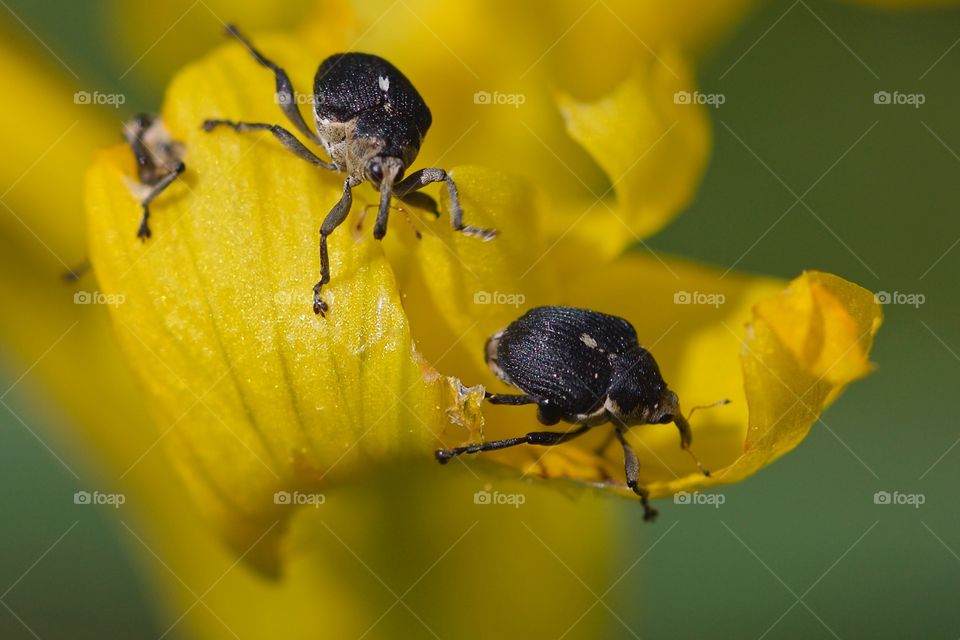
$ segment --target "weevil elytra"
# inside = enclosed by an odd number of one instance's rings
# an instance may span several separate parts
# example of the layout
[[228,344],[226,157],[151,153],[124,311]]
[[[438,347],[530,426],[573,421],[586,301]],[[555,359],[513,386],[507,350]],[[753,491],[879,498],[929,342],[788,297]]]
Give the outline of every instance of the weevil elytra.
[[184,172],[186,168],[183,161],[184,149],[183,145],[172,139],[158,116],[151,114],[139,114],[124,125],[123,136],[133,152],[137,167],[139,183],[130,183],[131,190],[140,200],[142,214],[137,236],[144,241],[152,235],[149,226],[150,209],[148,205]]
[[[645,520],[655,519],[657,512],[649,503],[647,490],[639,484],[639,459],[624,434],[635,425],[675,423],[679,431],[681,448],[690,452],[692,437],[689,423],[681,413],[677,395],[668,388],[652,355],[640,345],[634,327],[625,319],[593,311],[568,307],[546,306],[532,309],[505,328],[491,336],[486,344],[486,362],[498,378],[523,392],[519,394],[486,394],[487,401],[494,404],[513,405],[536,404],[538,421],[547,426],[563,421],[578,426],[567,432],[540,431],[518,437],[435,451],[441,464],[460,454],[495,450],[523,444],[555,445],[570,441],[600,424],[613,422],[615,436],[623,447],[627,485],[641,498]],[[709,474],[694,457],[701,472]]]
[[329,307],[321,297],[321,288],[331,280],[326,238],[346,219],[352,204],[352,189],[368,180],[380,193],[379,209],[373,232],[375,239],[384,238],[392,198],[439,213],[433,198],[416,191],[431,183],[444,182],[448,188],[453,228],[458,231],[488,241],[497,232],[464,224],[457,187],[447,172],[439,168],[420,169],[404,178],[404,173],[415,160],[432,121],[430,110],[411,82],[392,64],[377,55],[352,52],[331,55],[320,64],[315,76],[312,100],[316,131],[310,129],[298,109],[291,81],[283,69],[265,57],[233,26],[227,26],[227,32],[242,43],[258,63],[275,73],[276,99],[285,116],[309,141],[324,149],[331,161],[323,160],[306,147],[295,135],[280,125],[217,119],[204,120],[203,129],[211,131],[219,126],[230,127],[239,132],[265,130],[271,132],[283,146],[299,157],[323,169],[346,174],[341,197],[324,219],[320,228],[320,279],[313,289],[313,310],[323,316]]

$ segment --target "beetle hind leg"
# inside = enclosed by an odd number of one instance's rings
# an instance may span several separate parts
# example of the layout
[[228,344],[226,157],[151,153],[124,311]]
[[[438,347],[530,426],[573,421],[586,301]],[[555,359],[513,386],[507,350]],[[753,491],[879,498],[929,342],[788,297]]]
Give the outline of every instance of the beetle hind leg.
[[495,394],[487,392],[485,394],[485,398],[490,404],[509,405],[522,405],[535,403],[535,401],[529,396],[525,394]]
[[591,428],[590,424],[581,426],[569,432],[531,432],[519,437],[480,443],[449,449],[436,449],[435,454],[436,459],[442,464],[457,456],[467,453],[476,453],[506,448],[524,444],[530,444],[542,446],[552,446],[564,443],[586,433]]
[[282,111],[294,126],[316,144],[321,145],[321,141],[317,134],[308,127],[301,114],[297,105],[295,93],[291,82],[285,70],[267,58],[258,50],[252,44],[233,24],[226,26],[227,33],[238,40],[250,53],[258,63],[274,72],[276,88],[276,99]]

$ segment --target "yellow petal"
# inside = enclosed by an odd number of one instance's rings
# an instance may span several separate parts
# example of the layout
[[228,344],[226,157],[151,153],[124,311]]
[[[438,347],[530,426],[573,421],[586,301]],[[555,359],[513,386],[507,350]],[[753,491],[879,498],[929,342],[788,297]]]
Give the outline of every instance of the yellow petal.
[[[449,206],[446,191],[441,192],[442,216],[424,225],[425,235],[406,258],[417,266],[403,285],[405,305],[418,343],[430,361],[449,370],[454,366],[460,375],[465,375],[464,362],[455,355],[465,354],[475,376],[484,369],[483,346],[488,336],[515,318],[521,308],[534,304],[547,304],[556,287],[556,281],[549,270],[535,268],[547,249],[549,240],[541,230],[542,202],[533,188],[525,181],[492,169],[467,165],[450,172],[457,184],[465,219],[469,224],[497,230],[497,236],[486,243],[453,230],[449,221]],[[458,349],[452,358],[449,349],[451,343]]]
[[[611,254],[657,231],[692,199],[706,164],[710,145],[710,128],[704,105],[697,104],[690,72],[678,56],[664,53],[630,76],[611,93],[593,102],[579,102],[566,95],[560,96],[559,102],[569,134],[582,145],[605,171],[616,199],[589,200],[579,207],[564,207],[549,219],[556,233],[561,234],[571,229],[589,239]],[[608,195],[604,190],[598,196]]]
[[[416,455],[428,462],[436,431],[450,422],[450,413],[469,422],[463,406],[480,402],[476,393],[465,397],[456,382],[437,374],[416,355],[394,278],[379,244],[368,237],[355,239],[348,222],[329,238],[333,280],[322,292],[331,309],[326,319],[312,314],[311,289],[318,278],[317,229],[342,190],[342,177],[322,172],[284,150],[268,135],[241,135],[229,130],[204,133],[198,125],[206,116],[258,121],[276,120],[279,110],[271,98],[272,78],[235,43],[181,73],[170,88],[163,116],[173,136],[187,146],[187,174],[153,203],[153,239],[143,244],[135,236],[139,206],[123,183],[134,172],[129,148],[117,147],[101,154],[89,174],[87,196],[92,258],[103,293],[124,297],[111,311],[121,343],[148,392],[156,421],[182,473],[207,512],[212,513],[234,546],[243,550],[284,507],[273,502],[274,492],[328,485],[368,467],[373,461]],[[289,41],[264,39],[262,43],[302,81],[311,70],[295,62],[298,50]],[[377,194],[365,186],[355,190],[355,208],[372,201]]]

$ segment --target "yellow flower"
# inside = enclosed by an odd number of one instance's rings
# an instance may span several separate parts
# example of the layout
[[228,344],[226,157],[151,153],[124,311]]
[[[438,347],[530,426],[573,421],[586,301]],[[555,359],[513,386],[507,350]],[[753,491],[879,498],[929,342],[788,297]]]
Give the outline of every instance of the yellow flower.
[[[154,241],[142,244],[133,233],[139,207],[123,184],[132,171],[130,152],[121,146],[103,153],[93,165],[87,191],[92,257],[102,289],[127,300],[111,310],[123,346],[147,390],[158,424],[171,424],[170,451],[196,497],[241,551],[288,508],[273,503],[275,491],[318,491],[402,457],[431,465],[431,452],[441,440],[461,442],[480,438],[480,389],[464,390],[462,384],[497,384],[481,369],[484,338],[518,314],[516,307],[476,304],[476,295],[506,291],[524,303],[569,303],[627,316],[651,345],[670,383],[688,406],[730,397],[733,405],[695,419],[696,450],[716,476],[703,478],[680,450],[671,425],[635,428],[631,436],[645,455],[642,476],[657,496],[743,478],[796,445],[828,402],[848,383],[869,371],[868,352],[880,315],[870,293],[833,276],[813,273],[799,277],[785,293],[780,283],[741,276],[722,278],[710,269],[628,253],[609,261],[588,251],[588,240],[555,229],[556,220],[546,220],[544,202],[526,182],[490,169],[466,166],[452,170],[470,223],[501,231],[491,244],[452,231],[445,211],[440,220],[416,218],[427,234],[420,243],[398,216],[383,246],[346,224],[329,238],[333,278],[323,293],[332,308],[326,318],[313,315],[309,298],[317,275],[316,228],[342,190],[342,178],[295,158],[270,137],[202,130],[196,125],[208,117],[257,122],[277,121],[279,111],[269,92],[272,79],[238,44],[230,44],[179,74],[169,90],[163,116],[171,134],[188,148],[189,179],[165,192],[154,211]],[[617,230],[623,216],[636,216],[626,227],[644,230],[640,191],[652,178],[629,173],[630,145],[614,145],[614,130],[644,140],[651,116],[636,105],[659,105],[676,87],[629,80],[597,105],[579,105],[563,98],[570,127],[606,169],[628,173],[615,209],[586,223],[622,245],[630,236]],[[594,437],[552,449],[516,448],[490,457],[532,474],[598,483],[622,477],[620,453],[595,454],[600,428]],[[262,37],[257,44],[288,70],[296,85],[305,86],[313,70],[294,40]],[[501,407],[483,409],[485,438],[505,437],[535,426],[530,412]],[[674,304],[680,287],[714,296],[716,306]],[[436,372],[436,346],[452,344],[458,353]],[[355,209],[377,204],[375,190],[356,189]],[[704,137],[680,115],[678,127]],[[669,200],[656,210],[673,210],[678,203]],[[669,184],[660,192],[687,191]],[[683,142],[668,145],[679,155]],[[626,493],[623,482],[608,485]]]
[[[118,136],[115,118],[73,105],[65,83],[4,39],[0,58],[22,99],[5,106],[6,139],[18,141],[0,165],[6,184],[20,183],[3,199],[19,217],[4,216],[2,293],[31,312],[3,315],[3,335],[27,364],[57,344],[33,369],[67,407],[106,470],[130,496],[132,542],[150,565],[173,625],[182,624],[199,637],[268,636],[361,635],[394,598],[371,598],[364,567],[337,561],[347,544],[395,569],[387,587],[410,582],[437,558],[414,551],[436,539],[437,556],[472,527],[461,501],[493,478],[503,487],[520,474],[481,462],[440,468],[431,457],[436,443],[495,438],[538,428],[531,410],[480,406],[478,385],[502,389],[483,364],[482,341],[521,313],[516,307],[473,304],[479,291],[523,295],[526,304],[575,304],[625,316],[633,322],[686,408],[728,396],[732,405],[695,415],[694,450],[715,472],[712,480],[697,475],[671,424],[633,430],[644,478],[656,496],[740,479],[796,445],[824,407],[846,384],[869,371],[867,354],[880,317],[868,293],[833,276],[808,273],[791,284],[734,274],[620,250],[665,225],[693,195],[709,149],[709,130],[702,110],[680,107],[671,94],[692,89],[688,60],[743,12],[749,3],[678,3],[676,10],[633,3],[599,3],[588,13],[570,3],[546,15],[510,4],[411,2],[341,9],[335,4],[316,11],[336,20],[305,23],[303,39],[256,37],[257,44],[290,71],[296,86],[308,90],[316,61],[336,49],[362,48],[386,55],[413,79],[434,111],[435,121],[419,162],[453,166],[469,222],[500,228],[501,236],[486,245],[451,232],[443,189],[432,190],[446,210],[438,222],[415,214],[425,239],[417,242],[399,214],[383,244],[352,231],[353,217],[330,238],[334,278],[326,291],[333,312],[321,320],[309,308],[310,288],[317,278],[316,230],[342,183],[289,155],[269,137],[200,132],[202,119],[217,116],[279,122],[270,75],[232,43],[177,75],[161,112],[174,137],[186,142],[188,173],[154,203],[153,237],[146,245],[135,238],[139,210],[124,181],[135,174],[129,148],[101,151],[87,177],[88,238],[100,291],[125,295],[109,322],[147,397],[150,418],[113,342],[104,311],[71,304],[71,295],[49,285],[65,267],[82,259],[77,167],[85,164],[88,150]],[[524,518],[538,532],[563,508],[583,517],[549,543],[561,558],[574,553],[600,575],[608,569],[599,542],[607,532],[605,504],[586,495],[572,506],[550,492],[555,482],[529,485]],[[597,437],[552,449],[519,448],[490,458],[530,474],[599,484],[622,493],[622,462],[615,450],[596,456]],[[529,574],[549,581],[548,568],[519,553],[496,587],[535,608],[567,608],[574,594],[528,592]],[[517,529],[493,514],[484,518],[484,540],[456,561],[483,576],[483,550],[516,546]],[[450,588],[430,588],[428,598],[469,611],[492,591],[488,577]],[[523,117],[472,103],[476,90],[525,93]],[[322,510],[285,508],[273,500],[275,491],[320,491],[330,498]],[[584,38],[599,28],[609,33],[609,65],[581,66]],[[682,291],[725,296],[720,307],[672,304]],[[509,621],[518,632],[541,633],[543,620],[518,621],[492,610],[488,622]],[[60,132],[79,122],[60,144],[25,134],[51,130],[51,113]],[[374,200],[372,191],[356,189],[355,211]],[[386,504],[402,482],[410,503]],[[578,16],[586,27],[555,40]],[[20,176],[53,143],[48,161]],[[436,518],[418,517],[417,508],[446,515],[441,526]],[[144,58],[145,69],[176,54]],[[191,506],[216,524],[215,536]],[[137,37],[137,56],[153,37]],[[618,146],[618,130],[636,144]],[[511,45],[490,47],[494,35]]]

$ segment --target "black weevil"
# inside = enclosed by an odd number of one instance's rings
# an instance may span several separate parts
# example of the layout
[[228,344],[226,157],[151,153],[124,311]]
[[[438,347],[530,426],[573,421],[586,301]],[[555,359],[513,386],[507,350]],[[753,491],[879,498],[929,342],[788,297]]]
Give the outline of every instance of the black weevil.
[[[515,405],[536,404],[538,420],[546,426],[562,421],[579,426],[567,432],[531,432],[523,436],[435,451],[441,464],[458,455],[500,449],[522,444],[557,445],[582,435],[595,426],[609,422],[614,423],[614,434],[623,447],[627,485],[641,498],[645,520],[653,520],[658,512],[648,503],[648,491],[639,485],[639,463],[637,455],[626,439],[625,432],[634,425],[675,423],[680,433],[681,447],[689,452],[692,438],[689,423],[680,412],[678,396],[665,384],[653,355],[639,344],[634,327],[625,319],[589,310],[567,307],[547,306],[531,309],[504,329],[491,336],[486,344],[486,362],[499,379],[521,390],[522,394],[486,394],[486,399],[493,404]],[[697,462],[703,474],[710,474]]]
[[124,125],[123,135],[133,153],[137,166],[139,185],[131,184],[131,190],[141,199],[142,215],[137,235],[143,242],[152,235],[149,226],[149,204],[184,172],[186,167],[182,160],[184,153],[183,145],[171,138],[159,117],[151,114],[139,114]]
[[432,121],[430,110],[410,81],[391,63],[375,55],[352,52],[331,55],[320,64],[314,79],[313,102],[316,133],[308,127],[297,106],[292,85],[285,71],[260,53],[233,25],[226,30],[247,48],[257,62],[273,71],[276,79],[276,97],[282,111],[298,131],[327,152],[331,162],[324,161],[307,148],[291,132],[279,125],[208,118],[202,125],[207,132],[223,124],[237,131],[269,130],[289,151],[320,168],[347,174],[341,198],[325,218],[320,229],[320,281],[314,286],[313,309],[322,316],[329,306],[320,297],[321,287],[331,280],[326,238],[347,218],[352,202],[352,188],[368,180],[380,191],[379,211],[372,235],[381,240],[386,232],[391,199],[395,197],[406,203],[425,208],[439,216],[436,201],[418,190],[431,183],[445,182],[449,192],[452,222],[454,230],[486,240],[493,238],[496,231],[465,225],[456,185],[447,172],[439,168],[421,169],[404,178],[404,172],[414,161]]
[[[158,196],[186,170],[183,160],[184,148],[182,144],[172,139],[159,117],[153,114],[141,113],[125,123],[122,131],[124,139],[131,149],[137,166],[138,181],[127,180],[128,188],[139,201],[142,210],[137,237],[144,241],[152,235],[149,227],[150,203]],[[86,260],[62,274],[63,280],[68,283],[75,283],[91,268],[90,260]]]

